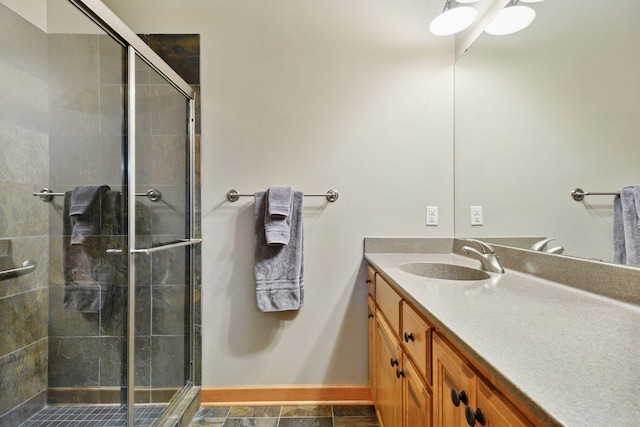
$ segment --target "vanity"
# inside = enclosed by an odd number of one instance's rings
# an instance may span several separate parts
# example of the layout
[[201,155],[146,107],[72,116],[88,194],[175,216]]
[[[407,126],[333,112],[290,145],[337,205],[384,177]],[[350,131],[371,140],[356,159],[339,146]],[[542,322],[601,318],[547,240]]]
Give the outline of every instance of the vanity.
[[495,245],[506,274],[488,273],[489,278],[470,277],[433,278],[441,273],[420,269],[420,264],[435,263],[479,270],[480,262],[461,253],[465,240],[440,238],[366,238],[369,327],[369,378],[379,419],[384,427],[449,426],[630,426],[640,424],[640,281],[639,270]]

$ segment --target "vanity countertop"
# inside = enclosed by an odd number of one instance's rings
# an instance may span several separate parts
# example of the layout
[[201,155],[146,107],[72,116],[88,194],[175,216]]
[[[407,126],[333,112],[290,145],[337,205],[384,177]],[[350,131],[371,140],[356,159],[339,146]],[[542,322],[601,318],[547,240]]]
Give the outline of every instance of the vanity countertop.
[[437,328],[442,330],[546,424],[573,426],[625,426],[640,425],[640,307],[604,297],[507,268],[504,275],[491,273],[492,278],[480,281],[456,281],[432,279],[407,273],[399,269],[400,264],[411,262],[435,262],[455,264],[478,268],[479,261],[455,254],[403,253],[365,253],[365,258],[390,281],[407,294],[409,300],[431,318]]

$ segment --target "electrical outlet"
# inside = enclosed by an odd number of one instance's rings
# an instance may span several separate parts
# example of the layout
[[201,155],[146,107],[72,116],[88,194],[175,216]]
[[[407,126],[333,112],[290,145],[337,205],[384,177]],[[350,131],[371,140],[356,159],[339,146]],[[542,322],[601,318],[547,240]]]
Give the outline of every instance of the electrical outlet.
[[474,226],[483,225],[483,210],[482,206],[472,206],[470,207],[471,215],[471,225]]
[[425,223],[429,226],[433,226],[438,225],[438,207],[436,206],[427,206],[426,209],[426,219]]

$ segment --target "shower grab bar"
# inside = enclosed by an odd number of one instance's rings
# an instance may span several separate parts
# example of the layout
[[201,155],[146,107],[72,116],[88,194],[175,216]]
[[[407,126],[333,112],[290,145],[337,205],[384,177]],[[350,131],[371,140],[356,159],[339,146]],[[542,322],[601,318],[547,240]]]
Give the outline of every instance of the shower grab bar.
[[[333,190],[329,190],[326,194],[304,194],[305,197],[325,197],[328,202],[334,202],[338,199],[339,195],[338,191]],[[226,198],[231,202],[235,202],[241,197],[254,197],[254,194],[240,194],[236,189],[232,189],[227,192]]]
[[619,192],[591,192],[583,190],[580,188],[575,188],[570,193],[573,200],[577,201],[581,201],[583,200],[585,196],[592,195],[614,195],[614,196],[619,194]]
[[[57,193],[47,188],[43,188],[40,192],[33,192],[32,195],[37,196],[44,202],[50,202],[54,196],[64,196],[66,193]],[[146,196],[149,200],[154,202],[159,200],[162,196],[161,191],[156,189],[150,189],[144,193],[136,193],[135,196]]]
[[139,253],[147,255],[158,252],[171,249],[188,246],[194,245],[202,242],[202,239],[184,239],[179,242],[158,246],[150,248],[142,249],[134,249],[129,252],[133,253]]
[[30,273],[35,269],[36,265],[35,260],[28,259],[23,262],[21,267],[16,268],[2,271],[0,271],[0,279],[8,275],[16,274],[17,275],[22,274],[26,274]]

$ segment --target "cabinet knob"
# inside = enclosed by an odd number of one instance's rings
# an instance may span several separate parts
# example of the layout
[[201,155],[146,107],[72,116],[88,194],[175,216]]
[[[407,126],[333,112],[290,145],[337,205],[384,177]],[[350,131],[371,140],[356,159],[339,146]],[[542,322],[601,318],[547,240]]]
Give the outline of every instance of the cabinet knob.
[[399,366],[399,362],[398,359],[394,358],[391,358],[390,361],[391,367],[395,366]]
[[405,376],[405,374],[403,370],[399,370],[397,367],[396,371],[396,375],[398,379]]
[[454,406],[458,407],[459,406],[461,402],[465,405],[469,404],[468,403],[468,397],[465,391],[463,390],[458,393],[458,392],[455,388],[451,388],[451,399],[454,405]]
[[366,284],[368,284],[372,283],[372,280],[368,279],[366,280]]
[[368,318],[372,318],[375,316],[373,314],[369,313],[368,316]]
[[480,408],[477,408],[475,412],[468,406],[466,406],[465,411],[465,417],[467,422],[470,427],[474,427],[477,423],[483,426],[486,424],[486,421],[483,413]]
[[405,342],[414,341],[414,337],[413,333],[410,333],[404,332],[404,338]]

